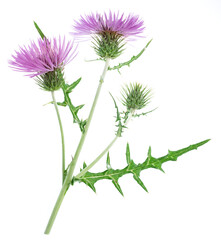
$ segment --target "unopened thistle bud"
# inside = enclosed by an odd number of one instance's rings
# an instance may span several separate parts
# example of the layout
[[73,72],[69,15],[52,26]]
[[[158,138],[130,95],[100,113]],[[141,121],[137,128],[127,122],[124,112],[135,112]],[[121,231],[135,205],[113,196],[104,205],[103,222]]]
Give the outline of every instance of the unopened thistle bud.
[[103,59],[110,58],[112,59],[117,57],[123,52],[123,48],[126,42],[124,40],[128,39],[132,39],[140,36],[144,29],[143,22],[139,17],[131,14],[124,18],[124,14],[114,13],[113,14],[110,10],[109,14],[103,13],[105,14],[93,14],[82,17],[79,21],[75,21],[74,30],[73,35],[78,39],[92,35],[93,41],[94,39],[93,46],[97,55]]
[[136,110],[142,109],[143,108],[150,102],[151,96],[151,90],[144,87],[140,84],[139,83],[136,83],[127,85],[123,88],[122,95],[123,99],[122,100],[123,105],[127,107],[127,111],[129,112],[133,112]]
[[36,80],[37,85],[42,89],[46,91],[54,91],[59,90],[64,82],[64,78],[62,70],[58,68],[53,71],[37,76],[35,80]]
[[107,59],[108,58],[112,59],[116,58],[122,53],[124,49],[123,48],[125,44],[124,39],[124,37],[115,32],[107,31],[105,31],[100,34],[96,36],[93,37],[94,41],[93,44],[94,46],[93,47],[97,55],[103,59]]

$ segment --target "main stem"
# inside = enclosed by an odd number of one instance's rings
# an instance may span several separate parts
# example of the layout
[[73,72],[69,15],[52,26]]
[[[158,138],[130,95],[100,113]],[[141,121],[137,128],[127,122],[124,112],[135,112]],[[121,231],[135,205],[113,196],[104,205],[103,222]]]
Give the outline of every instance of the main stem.
[[69,170],[66,177],[59,195],[51,215],[49,221],[45,230],[45,234],[49,234],[54,222],[60,207],[64,198],[66,191],[67,191],[71,181],[76,164],[77,161],[81,151],[87,134],[93,115],[97,102],[101,89],[106,73],[108,69],[110,59],[106,59],[104,69],[99,81],[99,83],[94,100],[88,117],[86,126],[85,127],[85,131],[83,132],[76,151],[71,163],[70,164]]
[[60,128],[61,137],[62,147],[62,186],[65,178],[64,174],[65,170],[65,147],[64,136],[62,124],[58,108],[54,93],[54,91],[52,91],[51,94],[52,94],[53,104],[54,104],[57,115],[58,120]]

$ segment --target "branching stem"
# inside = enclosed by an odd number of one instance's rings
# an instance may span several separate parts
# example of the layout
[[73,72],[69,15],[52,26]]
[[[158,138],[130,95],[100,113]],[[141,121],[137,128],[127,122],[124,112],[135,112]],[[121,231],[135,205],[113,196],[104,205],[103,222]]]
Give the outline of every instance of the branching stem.
[[99,81],[99,83],[94,100],[88,117],[86,126],[85,127],[85,131],[83,132],[76,151],[71,163],[66,177],[59,195],[51,215],[49,221],[45,230],[45,234],[49,234],[54,222],[65,195],[70,185],[75,167],[79,156],[83,146],[89,127],[92,119],[97,102],[98,98],[100,94],[101,88],[107,72],[110,60],[111,59],[106,59],[104,69]]
[[[95,165],[109,150],[120,136],[118,133],[115,137],[110,143],[98,156],[92,163],[85,168],[78,174],[73,178],[77,178],[76,179],[81,177]],[[133,111],[129,113],[129,116],[125,123],[125,127],[127,125],[133,115],[134,111]]]
[[78,174],[73,178],[79,178],[81,177],[95,165],[108,151],[113,145],[115,143],[119,136],[115,136],[115,137],[110,143],[101,153],[92,163],[85,168]]

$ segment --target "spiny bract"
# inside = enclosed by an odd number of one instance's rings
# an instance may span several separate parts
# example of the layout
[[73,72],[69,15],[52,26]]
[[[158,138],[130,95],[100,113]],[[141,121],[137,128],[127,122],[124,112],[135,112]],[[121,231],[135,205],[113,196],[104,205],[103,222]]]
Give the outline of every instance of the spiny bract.
[[144,87],[140,84],[139,83],[136,83],[127,85],[123,88],[122,95],[123,99],[122,100],[123,105],[125,105],[126,106],[128,111],[133,111],[138,110],[143,108],[150,102],[151,96],[151,90]]

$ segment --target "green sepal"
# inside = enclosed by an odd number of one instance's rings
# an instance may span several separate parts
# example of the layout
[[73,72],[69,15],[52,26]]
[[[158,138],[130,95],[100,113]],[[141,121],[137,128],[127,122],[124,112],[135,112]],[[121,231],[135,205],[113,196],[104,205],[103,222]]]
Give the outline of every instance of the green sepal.
[[[146,187],[145,186],[142,182],[139,177],[140,176],[140,172],[146,169],[153,168],[158,169],[162,171],[162,164],[169,161],[176,161],[178,157],[190,151],[194,150],[210,141],[210,139],[207,140],[203,141],[189,146],[185,148],[175,151],[169,151],[168,154],[162,157],[158,158],[154,158],[151,154],[151,147],[149,147],[147,156],[144,162],[142,163],[135,164],[133,160],[131,160],[131,158],[129,163],[125,168],[121,169],[109,169],[102,172],[95,173],[87,172],[82,176],[79,178],[73,178],[72,181],[83,182],[87,185],[92,188],[97,181],[107,179],[112,181],[116,186],[119,192],[122,192],[121,188],[119,188],[118,183],[119,178],[127,174],[132,174],[134,178],[141,187],[146,191],[147,191]],[[126,151],[127,153],[127,148]]]
[[42,31],[39,27],[35,21],[34,20],[34,25],[42,39],[46,38]]

